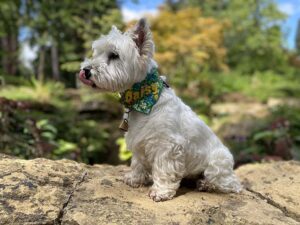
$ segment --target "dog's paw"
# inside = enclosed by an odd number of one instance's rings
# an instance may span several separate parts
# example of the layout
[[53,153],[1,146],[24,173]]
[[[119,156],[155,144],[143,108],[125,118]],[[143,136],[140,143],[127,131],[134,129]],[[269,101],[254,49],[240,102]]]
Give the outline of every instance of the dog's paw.
[[197,190],[201,192],[211,192],[215,190],[216,188],[211,184],[207,181],[205,180],[198,180],[197,183]]
[[148,195],[152,200],[156,202],[165,201],[173,199],[174,196],[176,192],[161,192],[158,190],[151,188],[149,191]]
[[197,183],[197,190],[201,192],[206,192],[210,190],[210,186],[208,182],[205,180],[198,180]]
[[143,175],[141,175],[137,176],[132,174],[134,173],[130,172],[126,174],[125,175],[123,179],[124,183],[134,188],[137,188],[145,185],[149,182],[148,181],[147,177]]

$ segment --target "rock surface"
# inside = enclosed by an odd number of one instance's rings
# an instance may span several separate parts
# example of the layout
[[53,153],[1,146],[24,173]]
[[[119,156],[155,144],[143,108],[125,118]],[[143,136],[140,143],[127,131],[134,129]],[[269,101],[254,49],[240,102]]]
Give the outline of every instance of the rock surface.
[[122,176],[129,167],[101,165],[90,166],[67,160],[52,161],[44,159],[24,160],[9,157],[4,155],[0,155],[0,225],[12,224],[16,225],[31,224],[58,224],[75,225],[128,224],[132,225],[137,224],[141,225],[148,224],[168,224],[172,225],[187,224],[236,224],[264,224],[289,225],[300,224],[300,163],[296,161],[246,165],[241,167],[236,171],[246,189],[240,194],[227,194],[196,192],[190,184],[181,187],[175,199],[165,202],[155,203],[147,197],[148,187],[143,187],[134,189],[122,183]]

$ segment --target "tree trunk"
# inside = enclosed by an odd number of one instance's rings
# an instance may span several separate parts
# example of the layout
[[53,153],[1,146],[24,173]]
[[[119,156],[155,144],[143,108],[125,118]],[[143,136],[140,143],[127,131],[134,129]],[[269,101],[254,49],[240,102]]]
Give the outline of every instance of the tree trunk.
[[16,75],[18,62],[18,45],[17,34],[14,33],[9,36],[9,66],[8,70],[9,74],[14,75]]
[[45,53],[46,49],[45,46],[41,46],[40,48],[39,59],[38,67],[37,78],[39,81],[43,81],[44,80],[44,76],[45,60]]
[[53,77],[55,80],[59,80],[60,78],[59,66],[59,62],[58,53],[57,44],[54,42],[51,47],[51,57],[52,69],[52,73]]
[[295,43],[297,51],[300,56],[300,20],[299,18],[297,27],[296,40],[296,45]]
[[3,70],[4,73],[8,74],[8,60],[9,62],[8,58],[7,53],[8,55],[8,43],[7,36],[3,36],[5,37],[1,37],[1,43],[2,55],[3,53],[1,60],[1,62]]
[[15,34],[9,34],[9,35],[2,37],[1,38],[1,45],[2,53],[1,62],[3,70],[4,73],[7,74],[12,75],[16,75],[18,62],[18,44],[17,35]]

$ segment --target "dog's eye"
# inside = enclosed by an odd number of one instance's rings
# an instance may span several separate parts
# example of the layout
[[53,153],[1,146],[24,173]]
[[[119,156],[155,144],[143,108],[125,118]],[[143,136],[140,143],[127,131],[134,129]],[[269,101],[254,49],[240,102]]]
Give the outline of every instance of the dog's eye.
[[108,56],[109,60],[114,60],[119,58],[119,55],[113,52],[110,52]]

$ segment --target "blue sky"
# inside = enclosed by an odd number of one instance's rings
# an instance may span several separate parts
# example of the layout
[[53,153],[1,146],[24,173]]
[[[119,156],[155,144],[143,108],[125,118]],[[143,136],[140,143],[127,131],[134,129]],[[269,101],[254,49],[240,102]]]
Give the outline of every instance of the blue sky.
[[[294,50],[295,46],[295,39],[297,27],[298,20],[300,17],[300,0],[274,0],[278,4],[278,8],[288,16],[286,20],[282,25],[282,29],[284,33],[284,46]],[[125,21],[131,20],[132,19],[136,19],[146,14],[150,14],[153,15],[157,14],[158,7],[165,1],[163,0],[138,0],[137,4],[130,0],[124,0],[122,6],[122,11]]]
[[293,49],[295,48],[295,40],[297,29],[298,20],[300,19],[300,0],[278,0],[276,1],[280,10],[288,15],[287,19],[284,23],[282,27],[283,30],[287,35],[284,40],[286,42],[284,43],[288,48]]

